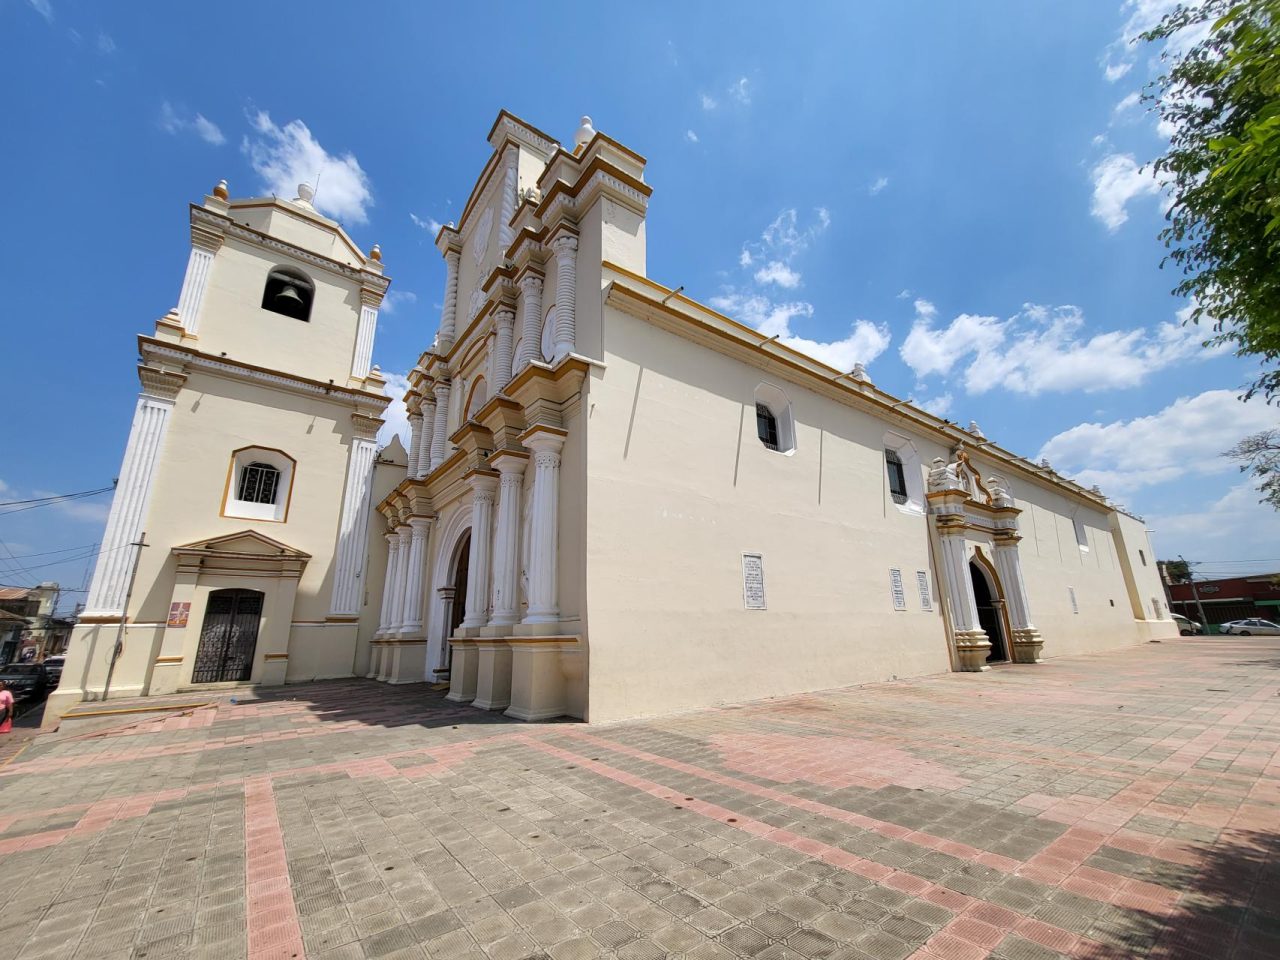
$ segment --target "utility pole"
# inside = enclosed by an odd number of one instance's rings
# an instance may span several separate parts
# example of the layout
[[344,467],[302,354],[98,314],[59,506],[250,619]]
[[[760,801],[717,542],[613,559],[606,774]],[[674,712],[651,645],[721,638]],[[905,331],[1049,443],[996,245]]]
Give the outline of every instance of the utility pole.
[[1207,636],[1209,631],[1209,627],[1198,591],[1191,566],[1181,554],[1179,558],[1186,566],[1188,575],[1188,579],[1191,584],[1193,596],[1199,615],[1201,624]]
[[140,534],[139,540],[129,545],[137,548],[133,561],[116,640],[114,644],[102,698],[104,702],[108,699],[111,682],[116,663],[122,651],[129,606],[141,554],[141,549],[149,546],[145,541],[145,531]]

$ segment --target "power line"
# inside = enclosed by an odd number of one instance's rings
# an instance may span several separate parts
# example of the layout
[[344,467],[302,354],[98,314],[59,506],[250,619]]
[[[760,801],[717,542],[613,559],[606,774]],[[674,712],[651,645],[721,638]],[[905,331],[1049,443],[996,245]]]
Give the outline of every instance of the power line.
[[20,555],[11,555],[13,560],[22,560],[48,556],[53,556],[59,554],[76,552],[97,547],[99,543],[95,542],[89,544],[81,545],[44,552]]
[[20,500],[0,502],[0,507],[4,507],[28,504],[38,504],[52,502],[64,499],[75,498],[100,494],[115,489],[114,482],[111,486],[89,491],[84,491],[68,494]]

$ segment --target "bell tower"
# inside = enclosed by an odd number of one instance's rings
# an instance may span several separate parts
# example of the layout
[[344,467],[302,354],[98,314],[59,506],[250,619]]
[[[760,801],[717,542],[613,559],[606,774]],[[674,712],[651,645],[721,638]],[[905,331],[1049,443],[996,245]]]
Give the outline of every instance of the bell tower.
[[[225,180],[190,210],[191,248],[177,304],[155,323],[154,334],[138,336],[140,394],[85,611],[69,645],[66,681],[50,699],[49,717],[84,699],[169,693],[210,683],[264,683],[350,675],[360,656],[361,622],[367,608],[368,511],[377,469],[375,436],[388,400],[372,352],[379,306],[389,286],[377,245],[364,254],[339,224],[316,210],[314,189],[303,183],[291,201],[275,197],[232,198]],[[259,610],[253,630],[236,628],[236,650],[217,625],[230,609],[238,625]]]

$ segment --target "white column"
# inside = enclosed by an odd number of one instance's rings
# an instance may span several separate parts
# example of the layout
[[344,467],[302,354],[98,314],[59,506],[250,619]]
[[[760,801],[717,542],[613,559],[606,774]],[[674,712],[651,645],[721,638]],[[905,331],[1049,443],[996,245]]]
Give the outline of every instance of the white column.
[[440,645],[437,651],[433,672],[438,675],[448,671],[450,666],[450,626],[452,622],[456,588],[452,586],[438,588],[438,593],[441,599],[441,612]]
[[951,601],[951,612],[954,630],[957,634],[981,631],[971,577],[969,573],[965,538],[962,531],[954,534],[940,533],[940,548],[942,572],[947,584],[947,593]]
[[458,292],[460,252],[452,249],[445,253],[447,274],[445,296],[438,338],[440,352],[445,354],[452,345],[456,334],[455,328]]
[[527,462],[523,457],[505,455],[497,460],[497,468],[500,472],[497,526],[494,546],[492,608],[489,624],[495,626],[513,625],[519,622],[519,569],[520,547],[519,543],[523,497],[523,475]]
[[435,420],[430,451],[430,469],[434,470],[444,461],[447,436],[448,407],[450,392],[450,381],[443,380],[435,382],[434,391],[436,401]]
[[555,338],[552,360],[557,360],[573,351],[575,346],[576,301],[576,254],[578,243],[577,237],[563,233],[552,244],[555,253],[557,274],[556,291]]
[[397,527],[398,549],[398,560],[392,604],[392,618],[388,628],[388,634],[400,633],[406,617],[406,600],[409,566],[409,554],[411,543],[412,528],[408,524]]
[[410,460],[411,472],[418,478],[424,478],[431,470],[431,453],[434,439],[436,402],[433,395],[427,395],[421,400],[420,407],[422,423],[422,439],[416,463]]
[[514,232],[511,223],[515,208],[518,189],[517,170],[519,151],[515,146],[508,146],[504,154],[504,178],[502,195],[499,213],[500,221],[500,255],[504,260],[514,239]]
[[364,561],[367,552],[368,504],[377,441],[371,438],[353,437],[349,453],[344,495],[340,520],[334,580],[330,613],[341,616],[354,616],[359,614],[362,605]]
[[154,483],[158,461],[175,397],[158,396],[144,391],[138,399],[129,437],[87,600],[85,615],[100,616],[118,616],[124,613],[125,598],[137,548],[131,547],[142,531]]
[[420,413],[410,413],[408,417],[411,433],[411,440],[408,455],[408,476],[416,478],[418,476],[417,467],[423,444],[423,419]]
[[198,245],[193,245],[179,298],[177,309],[178,318],[187,332],[193,335],[197,333],[203,301],[213,264],[216,248],[212,249]]
[[492,514],[497,483],[493,477],[479,474],[470,478],[472,489],[472,519],[465,618],[461,626],[467,628],[484,627],[488,622],[488,609],[490,593],[491,554],[492,540]]
[[518,359],[520,369],[533,360],[542,360],[541,340],[543,277],[533,274],[527,274],[520,280],[519,287],[520,291],[519,304],[521,331],[520,353]]
[[561,434],[540,433],[526,438],[524,442],[533,452],[534,471],[531,512],[528,582],[528,610],[522,622],[527,624],[557,622],[559,618],[557,565],[558,559],[558,489],[561,449],[565,438]]
[[513,339],[515,314],[511,307],[501,306],[496,310],[495,320],[496,332],[492,361],[492,381],[494,385],[493,394],[499,393],[511,379]]
[[380,636],[395,630],[394,616],[395,595],[399,572],[399,535],[395,532],[388,532],[384,535],[388,546],[388,557],[384,581],[384,589],[381,608],[378,635]]
[[366,294],[362,291],[362,303],[357,332],[351,374],[355,379],[365,379],[370,372],[378,313],[378,304],[381,300],[366,299]]
[[1016,540],[1004,540],[996,539],[993,551],[995,565],[1005,592],[1005,598],[1012,628],[1016,631],[1034,629],[1029,609]]
[[422,607],[424,580],[424,568],[429,530],[431,522],[430,518],[414,517],[409,520],[410,532],[410,540],[405,581],[405,595],[401,625],[399,631],[400,635],[420,635],[423,627]]

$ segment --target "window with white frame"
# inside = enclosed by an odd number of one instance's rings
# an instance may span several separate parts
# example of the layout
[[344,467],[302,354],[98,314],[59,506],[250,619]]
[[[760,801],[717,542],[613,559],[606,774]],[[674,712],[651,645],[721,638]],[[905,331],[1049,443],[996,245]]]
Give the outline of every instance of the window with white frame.
[[794,420],[790,401],[779,387],[765,382],[757,386],[754,396],[757,436],[766,449],[788,455],[792,454],[796,448]]
[[915,515],[923,515],[925,502],[924,480],[920,454],[913,441],[901,434],[886,432],[882,440],[886,489],[892,502],[900,512]]
[[287,518],[295,470],[295,459],[275,448],[247,447],[233,452],[222,511],[223,516],[272,522],[284,522]]

